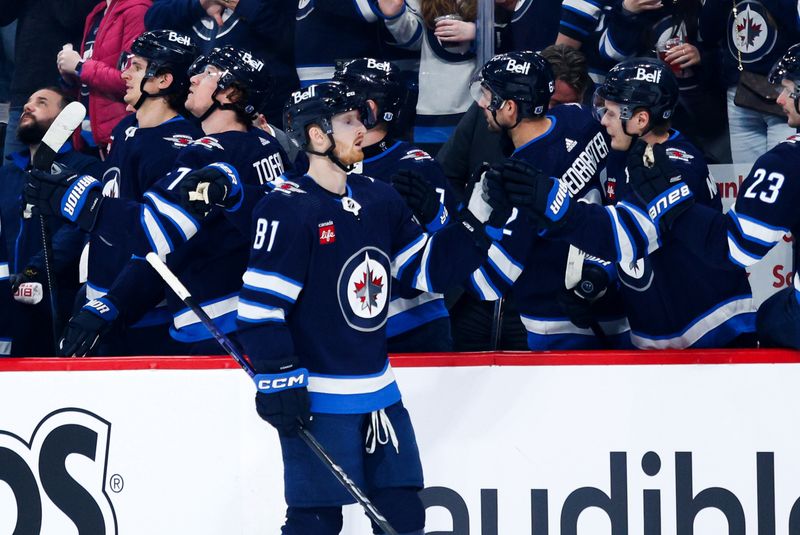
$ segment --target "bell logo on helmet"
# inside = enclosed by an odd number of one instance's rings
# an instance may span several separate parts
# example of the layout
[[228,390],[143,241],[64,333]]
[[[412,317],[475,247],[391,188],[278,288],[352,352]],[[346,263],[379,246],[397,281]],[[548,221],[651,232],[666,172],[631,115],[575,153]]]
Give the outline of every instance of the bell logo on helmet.
[[513,73],[526,75],[530,73],[531,63],[529,62],[516,63],[518,62],[513,59],[509,59],[506,66],[506,70]]
[[636,73],[635,80],[644,81],[654,83],[660,83],[661,71],[657,70],[648,72],[648,69],[645,67],[638,67]]
[[168,40],[180,44],[187,46],[191,46],[192,44],[191,39],[187,36],[178,33],[171,30],[168,34]]
[[297,91],[292,94],[293,103],[298,104],[302,102],[311,98],[315,97],[315,86],[311,85],[305,90],[301,91]]
[[369,58],[367,62],[367,68],[380,70],[386,72],[390,72],[391,70],[390,64],[388,61],[384,62],[379,62],[374,59]]
[[242,60],[255,70],[260,72],[264,66],[264,62],[256,59],[248,52],[244,52],[242,55]]

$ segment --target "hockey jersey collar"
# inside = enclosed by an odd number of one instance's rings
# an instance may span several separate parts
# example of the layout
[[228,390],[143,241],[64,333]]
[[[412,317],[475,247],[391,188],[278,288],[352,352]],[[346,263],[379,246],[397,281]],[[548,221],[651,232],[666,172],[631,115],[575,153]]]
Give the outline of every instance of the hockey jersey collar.
[[[28,168],[31,158],[30,150],[26,148],[20,151],[9,154],[6,158],[10,160],[15,166],[24,171]],[[59,149],[58,154],[63,154],[73,150],[71,142],[68,141]]]
[[532,139],[523,145],[515,149],[511,156],[515,155],[529,146],[534,143],[540,140],[545,138],[552,133],[556,126],[557,120],[555,116],[551,115],[546,115],[546,118],[550,119],[551,123],[547,131]]
[[402,142],[389,140],[388,138],[385,138],[378,143],[377,143],[368,147],[363,148],[364,157],[363,162],[366,163],[379,159],[397,148]]

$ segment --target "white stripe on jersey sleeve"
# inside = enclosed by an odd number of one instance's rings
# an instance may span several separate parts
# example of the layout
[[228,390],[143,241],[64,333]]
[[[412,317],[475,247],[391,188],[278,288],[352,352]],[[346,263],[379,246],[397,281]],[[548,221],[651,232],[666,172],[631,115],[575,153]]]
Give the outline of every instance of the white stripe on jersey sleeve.
[[615,205],[618,209],[622,208],[632,217],[639,227],[640,233],[647,243],[647,253],[650,254],[660,247],[659,230],[646,213],[637,206],[622,201]]
[[143,195],[152,202],[157,211],[171,221],[179,231],[185,240],[188,240],[198,232],[198,226],[192,217],[179,207],[168,202],[152,192],[148,192]]
[[762,257],[750,253],[741,248],[729,232],[727,237],[729,252],[729,258],[736,264],[742,267],[747,267],[761,260]]
[[285,314],[283,309],[279,308],[266,306],[255,302],[240,299],[238,306],[238,319],[247,322],[258,323],[272,321],[285,322]]
[[143,206],[141,218],[144,229],[153,250],[164,261],[166,256],[173,251],[168,237],[161,226],[151,208],[147,205]]
[[473,285],[480,295],[482,300],[487,301],[495,301],[501,298],[500,296],[493,286],[492,286],[482,268],[475,270],[470,277]]
[[391,268],[393,277],[397,278],[399,272],[400,273],[419,251],[424,248],[429,238],[426,233],[422,233],[417,239],[407,246],[396,255],[392,261]]
[[253,290],[271,294],[281,298],[291,303],[294,303],[302,289],[302,284],[281,275],[277,273],[260,271],[250,268],[245,273],[242,279],[245,287]]
[[611,206],[605,207],[612,223],[612,229],[618,249],[618,254],[617,263],[624,265],[630,265],[636,262],[634,250],[634,245],[626,227],[620,221],[615,207]]
[[370,1],[368,0],[353,0],[360,13],[366,22],[376,22],[378,18],[374,11]]
[[521,274],[523,270],[522,266],[516,263],[513,258],[496,243],[492,243],[488,251],[488,257],[492,266],[510,283],[513,284]]
[[790,230],[783,228],[770,226],[755,219],[738,213],[734,204],[730,209],[729,214],[741,231],[744,237],[761,245],[770,247],[779,242],[782,238]]

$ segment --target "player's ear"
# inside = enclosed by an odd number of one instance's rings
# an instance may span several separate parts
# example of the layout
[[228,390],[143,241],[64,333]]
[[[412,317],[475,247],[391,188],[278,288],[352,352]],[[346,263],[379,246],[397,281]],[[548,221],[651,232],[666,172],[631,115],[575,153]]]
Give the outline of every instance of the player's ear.
[[317,125],[312,125],[308,127],[307,136],[311,145],[314,150],[322,150],[326,147],[329,142],[328,138],[322,128]]
[[162,73],[156,77],[159,88],[164,89],[171,86],[173,82],[174,78],[172,73]]

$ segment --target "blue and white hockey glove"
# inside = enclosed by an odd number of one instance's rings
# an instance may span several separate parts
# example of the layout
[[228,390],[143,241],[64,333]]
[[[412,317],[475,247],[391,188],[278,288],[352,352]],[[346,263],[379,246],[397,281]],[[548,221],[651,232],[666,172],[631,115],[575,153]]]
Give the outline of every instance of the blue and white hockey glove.
[[276,373],[265,373],[257,374],[254,379],[258,390],[255,397],[256,410],[260,417],[276,428],[279,434],[287,436],[296,433],[300,427],[310,421],[310,402],[307,388],[308,382],[308,371],[304,368],[296,368],[291,360],[274,366]]
[[226,163],[218,162],[188,173],[180,182],[180,202],[183,207],[196,216],[204,218],[215,205],[229,211],[235,211],[241,205],[243,198],[242,186],[237,170],[232,166]]
[[434,186],[420,174],[410,170],[400,170],[390,178],[393,186],[398,192],[419,222],[430,232],[435,232],[449,223],[449,214]]
[[[488,249],[492,241],[499,241],[502,237],[503,228],[511,214],[512,208],[501,185],[500,173],[484,162],[475,172],[466,189],[467,198],[467,206],[460,211],[458,215],[461,223],[470,232],[476,244]],[[480,232],[473,231],[473,227],[480,230]]]
[[635,194],[646,207],[650,219],[654,222],[661,232],[668,231],[676,219],[694,203],[694,196],[686,183],[682,180],[680,172],[675,169],[671,163],[664,144],[648,145],[643,140],[638,140],[629,153],[626,164],[629,182]]
[[504,190],[510,202],[531,219],[543,230],[547,230],[561,226],[567,221],[570,211],[571,205],[569,192],[567,186],[556,178],[551,177],[525,161],[517,159],[506,159],[501,165],[500,170]]
[[108,332],[119,315],[118,308],[109,295],[101,298],[92,300],[85,304],[78,313],[70,319],[63,337],[60,341],[59,346],[61,356],[82,357],[87,355],[99,341],[100,337]]
[[33,214],[62,217],[88,233],[93,228],[102,202],[102,186],[99,181],[88,175],[79,175],[73,170],[67,167],[56,163],[51,169],[54,173],[49,173],[35,169],[30,171],[27,182],[23,190],[23,198]]

